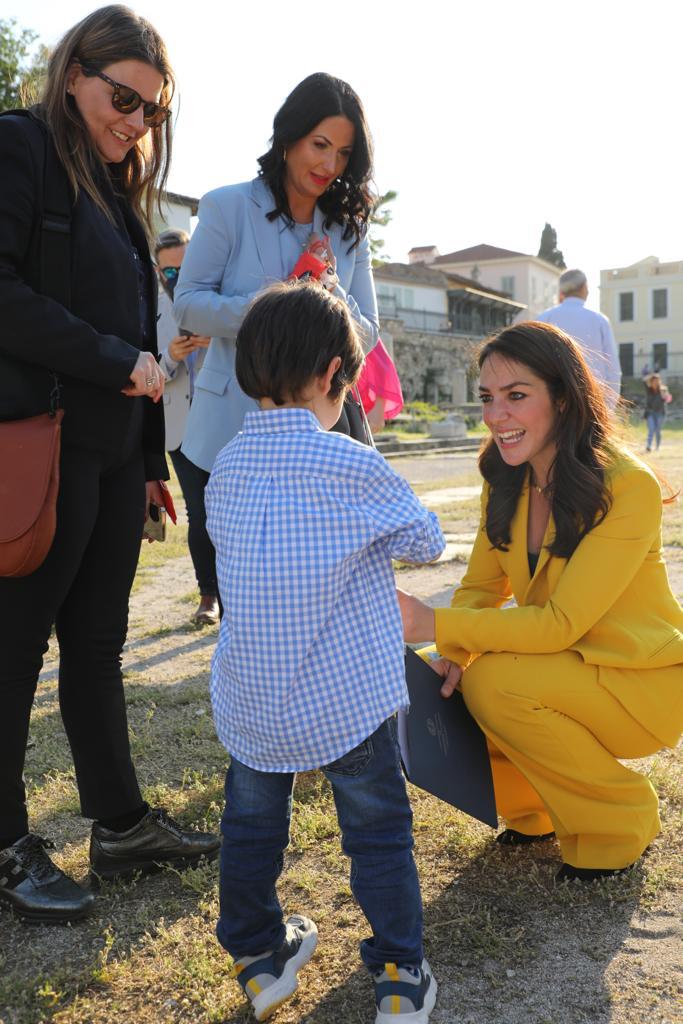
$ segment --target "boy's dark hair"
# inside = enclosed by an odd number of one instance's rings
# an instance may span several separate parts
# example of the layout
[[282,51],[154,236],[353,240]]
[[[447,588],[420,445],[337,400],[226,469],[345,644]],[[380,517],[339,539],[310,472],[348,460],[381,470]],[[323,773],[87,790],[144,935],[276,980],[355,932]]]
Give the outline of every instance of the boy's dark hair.
[[341,357],[341,366],[332,379],[330,397],[336,399],[348,387],[355,383],[362,367],[364,355],[355,327],[345,304],[318,285],[306,282],[295,284],[278,283],[265,291],[254,302],[244,319],[237,336],[235,369],[238,382],[243,391],[253,399],[270,398],[277,406],[299,398],[312,379],[321,377],[335,357]]

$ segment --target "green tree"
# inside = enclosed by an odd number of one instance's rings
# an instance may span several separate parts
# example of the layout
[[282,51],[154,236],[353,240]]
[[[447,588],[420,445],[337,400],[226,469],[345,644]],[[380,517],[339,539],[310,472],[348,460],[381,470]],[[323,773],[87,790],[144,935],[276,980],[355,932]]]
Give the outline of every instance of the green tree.
[[557,247],[557,233],[547,221],[542,233],[540,247],[537,256],[562,269],[566,269],[566,264],[564,260],[563,254]]
[[379,227],[386,227],[391,221],[394,212],[387,207],[397,198],[398,192],[390,190],[379,196],[375,203],[369,219],[370,228],[369,239],[373,265],[377,265],[392,258],[387,254],[381,253],[385,243],[384,238],[378,238],[372,229]]
[[36,97],[47,66],[48,52],[44,45],[40,45],[35,53],[31,54],[32,44],[37,40],[37,35],[33,30],[18,28],[16,19],[0,20],[0,110],[11,109],[25,105]]

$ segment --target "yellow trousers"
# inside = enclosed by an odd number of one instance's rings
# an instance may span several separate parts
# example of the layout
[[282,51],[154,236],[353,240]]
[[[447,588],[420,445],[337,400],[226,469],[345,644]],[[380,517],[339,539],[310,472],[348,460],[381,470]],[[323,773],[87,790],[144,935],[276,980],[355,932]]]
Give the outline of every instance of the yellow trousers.
[[[568,651],[555,654],[483,654],[463,674],[462,688],[466,704],[488,738],[498,811],[510,827],[528,835],[556,831],[565,862],[580,868],[622,868],[636,861],[660,830],[657,795],[646,777],[621,765],[618,759],[638,758],[655,753],[664,743],[645,729],[613,695],[599,683],[600,669],[584,663],[578,654]],[[661,681],[669,685],[682,667],[629,672],[646,686]]]

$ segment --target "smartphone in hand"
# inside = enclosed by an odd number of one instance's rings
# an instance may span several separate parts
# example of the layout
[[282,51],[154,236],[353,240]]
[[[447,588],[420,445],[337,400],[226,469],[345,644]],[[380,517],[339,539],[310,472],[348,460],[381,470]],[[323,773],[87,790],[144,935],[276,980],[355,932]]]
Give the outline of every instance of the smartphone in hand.
[[143,533],[143,538],[148,540],[159,541],[164,541],[166,537],[166,510],[162,507],[150,502],[149,510],[149,514],[144,524]]

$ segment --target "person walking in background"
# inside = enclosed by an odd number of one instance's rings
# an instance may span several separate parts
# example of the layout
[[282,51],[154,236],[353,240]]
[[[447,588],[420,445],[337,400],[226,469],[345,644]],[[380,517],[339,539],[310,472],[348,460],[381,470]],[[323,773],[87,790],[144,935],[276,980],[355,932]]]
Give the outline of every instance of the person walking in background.
[[[313,271],[300,266],[310,247],[319,252],[322,238],[327,234],[327,261],[318,260],[319,268],[333,263],[336,276],[327,274],[335,294],[346,303],[359,329],[365,352],[374,347],[379,332],[367,226],[373,203],[368,184],[372,177],[372,144],[361,101],[348,84],[323,72],[306,77],[289,95],[275,117],[270,149],[259,159],[260,173],[253,181],[217,189],[204,196],[199,206],[199,223],[189,244],[174,299],[178,325],[213,337],[203,366],[198,374],[182,451],[193,463],[209,472],[218,452],[240,429],[246,411],[257,409],[256,403],[242,392],[234,374],[235,338],[249,305],[261,290],[277,281]],[[345,412],[340,418],[340,428],[350,430]]]
[[[31,707],[53,623],[59,647],[59,706],[73,757],[82,814],[91,820],[90,867],[100,877],[107,879],[218,854],[218,837],[182,829],[160,808],[150,809],[143,799],[131,759],[121,666],[128,621],[128,606],[148,503],[164,504],[161,481],[167,477],[161,398],[165,381],[156,361],[156,279],[146,239],[154,198],[166,180],[171,140],[170,108],[175,81],[164,44],[154,27],[124,6],[113,5],[96,10],[67,32],[50,56],[42,103],[32,110],[0,116],[0,417],[8,421],[47,412],[56,373],[64,412],[56,534],[44,563],[28,577],[0,578],[0,901],[26,919],[59,923],[86,915],[94,898],[56,867],[46,852],[51,843],[29,831],[23,771]],[[42,216],[47,188],[64,206],[57,220],[64,257],[45,277],[40,268],[51,251],[42,240],[58,211]],[[58,276],[67,304],[51,296]]]
[[219,941],[235,960],[235,974],[260,1021],[297,989],[297,971],[312,957],[318,930],[309,918],[295,914],[285,922],[275,889],[288,842],[295,772],[321,767],[333,789],[344,851],[351,859],[351,888],[373,931],[359,949],[375,983],[376,1024],[404,1021],[426,1024],[436,997],[436,983],[424,955],[420,887],[413,855],[412,816],[400,763],[395,712],[408,704],[401,623],[391,558],[423,563],[437,558],[445,544],[436,516],[424,508],[406,483],[373,448],[329,430],[337,421],[347,392],[359,374],[364,354],[347,305],[315,284],[276,285],[258,298],[244,319],[237,338],[236,373],[240,386],[261,408],[247,413],[241,433],[219,453],[206,492],[209,531],[216,547],[219,583],[225,610],[212,667],[211,693],[217,733],[232,757],[226,779],[220,881]]
[[621,369],[618,350],[609,319],[602,313],[586,308],[585,303],[588,296],[588,285],[585,273],[578,269],[569,269],[562,273],[558,282],[560,303],[538,315],[537,321],[554,324],[571,336],[581,347],[584,357],[596,379],[602,383],[606,402],[610,408],[614,408],[619,400],[621,385]]
[[661,433],[666,413],[666,406],[671,400],[671,394],[666,386],[662,382],[658,373],[652,373],[645,380],[645,417],[647,424],[647,432],[646,451],[650,452],[654,446],[658,451],[661,441]]
[[201,368],[210,339],[179,330],[173,313],[173,294],[190,236],[185,231],[178,229],[168,229],[157,236],[154,251],[161,288],[159,295],[158,345],[160,355],[159,364],[166,378],[164,401],[166,432],[166,448],[173,464],[185,500],[188,522],[188,544],[200,594],[199,604],[191,620],[200,625],[215,624],[219,617],[218,589],[216,580],[214,548],[206,531],[206,514],[204,504],[204,491],[209,474],[193,463],[183,454],[180,447],[185,431],[189,409],[193,398],[195,377]]

